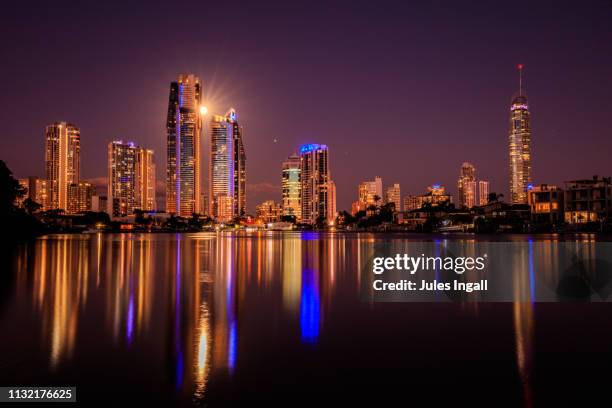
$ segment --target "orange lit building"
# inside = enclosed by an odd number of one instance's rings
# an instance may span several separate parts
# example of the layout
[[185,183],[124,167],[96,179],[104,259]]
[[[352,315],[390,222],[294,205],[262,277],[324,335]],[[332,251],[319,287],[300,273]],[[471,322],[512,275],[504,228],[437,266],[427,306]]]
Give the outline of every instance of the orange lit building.
[[56,122],[46,127],[45,132],[45,169],[49,199],[48,204],[44,209],[68,209],[68,188],[70,184],[78,183],[80,178],[80,130],[73,125],[65,122]]
[[537,223],[546,223],[557,224],[563,222],[564,194],[563,190],[554,185],[542,184],[528,188],[528,203],[530,208],[531,220]]
[[269,201],[265,201],[256,207],[256,215],[258,220],[266,224],[271,223],[279,222],[283,214],[282,206],[278,204],[272,200],[267,200]]

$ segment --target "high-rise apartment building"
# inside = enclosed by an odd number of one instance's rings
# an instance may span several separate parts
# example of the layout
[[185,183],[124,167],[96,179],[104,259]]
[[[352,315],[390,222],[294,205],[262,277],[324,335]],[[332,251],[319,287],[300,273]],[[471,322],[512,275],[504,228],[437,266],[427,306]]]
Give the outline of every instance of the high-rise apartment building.
[[30,177],[19,180],[20,185],[26,190],[26,194],[21,198],[17,204],[21,205],[28,198],[40,205],[43,211],[50,209],[49,204],[49,195],[47,185],[49,184],[48,180],[42,178],[34,177]]
[[509,164],[510,186],[510,201],[514,204],[527,204],[527,190],[532,181],[531,174],[531,140],[530,113],[527,98],[523,93],[522,78],[522,72],[523,66],[519,64],[519,93],[512,101],[510,109],[509,138]]
[[288,216],[294,216],[298,222],[301,220],[301,174],[300,157],[296,154],[289,156],[289,157],[282,165],[282,205],[283,215]]
[[370,181],[365,181],[359,184],[358,189],[358,200],[352,204],[352,213],[355,214],[360,211],[365,211],[368,207],[381,204],[385,198],[383,195],[383,189],[382,180],[380,177],[376,176],[374,180]]
[[478,206],[482,206],[487,204],[489,200],[489,181],[479,180],[478,183]]
[[95,187],[92,183],[84,181],[70,184],[68,188],[68,202],[67,213],[74,214],[88,211],[92,211],[92,199],[96,191]]
[[136,210],[151,211],[155,209],[155,165],[152,150],[139,147],[131,142],[114,141],[108,144],[108,209],[111,216],[116,217],[124,217],[130,215]]
[[395,208],[396,213],[401,211],[401,198],[400,183],[395,183],[386,189],[385,196],[385,200],[386,204],[393,203]]
[[332,180],[328,180],[328,198],[327,215],[327,219],[329,223],[335,221],[337,215],[336,198],[336,183]]
[[376,176],[374,180],[370,181],[365,181],[359,184],[359,201],[366,204],[370,205],[374,205],[380,202],[384,199],[383,192],[382,181],[381,177]]
[[156,168],[154,158],[154,151],[150,149],[140,148],[136,148],[136,154],[135,158],[136,162],[135,167],[135,192],[136,196],[134,206],[136,208],[145,211],[154,211],[156,208]]
[[122,141],[114,141],[108,144],[108,206],[109,214],[113,217],[124,217],[133,213],[136,196],[136,159],[137,149],[133,143],[125,143]]
[[188,217],[201,210],[201,149],[202,115],[204,111],[201,106],[202,96],[202,85],[199,78],[192,74],[181,74],[176,82],[171,83],[166,127],[167,133],[166,200],[166,212]]
[[301,182],[301,201],[302,207],[301,211],[302,223],[313,225],[320,220],[329,218],[329,182],[331,179],[329,168],[329,155],[327,146],[319,144],[306,144],[301,146],[300,150]]
[[[210,137],[209,168],[209,209],[212,217],[218,220],[222,218],[232,218],[246,215],[246,156],[242,138],[242,127],[238,124],[236,111],[231,109],[224,115],[213,115],[211,122]],[[226,211],[229,202],[231,206],[231,213]]]
[[457,187],[458,185],[458,203],[460,207],[471,208],[476,205],[476,169],[470,162],[464,162],[461,167]]
[[47,209],[60,209],[67,210],[68,206],[68,186],[74,183],[78,183],[80,178],[80,130],[72,124],[64,122],[56,122],[46,127],[45,132],[45,170],[47,183],[48,201]]

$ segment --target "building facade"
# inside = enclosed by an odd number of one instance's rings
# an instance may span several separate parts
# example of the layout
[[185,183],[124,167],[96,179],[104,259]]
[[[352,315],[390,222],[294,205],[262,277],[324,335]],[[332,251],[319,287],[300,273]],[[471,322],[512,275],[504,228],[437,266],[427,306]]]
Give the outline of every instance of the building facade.
[[564,191],[555,185],[541,184],[528,189],[528,203],[530,208],[531,220],[536,223],[548,223],[554,225],[564,222]]
[[28,198],[42,206],[40,209],[44,211],[50,209],[49,200],[49,195],[47,186],[49,182],[45,179],[36,177],[30,177],[18,180],[20,184],[26,191],[25,195],[16,203],[20,205]]
[[395,183],[386,189],[385,196],[385,202],[388,204],[393,202],[395,209],[396,212],[401,212],[401,192],[399,183]]
[[46,127],[45,132],[45,177],[47,181],[48,201],[45,210],[54,209],[60,209],[67,210],[68,206],[68,186],[74,183],[78,183],[80,178],[80,130],[72,124],[64,122],[56,122]]
[[203,111],[201,107],[202,95],[202,85],[199,78],[192,74],[181,74],[176,82],[172,82],[170,86],[169,102],[166,126],[167,136],[166,194],[166,212],[186,217],[190,217],[194,213],[198,213],[201,209],[201,150],[202,116]]
[[489,182],[487,181],[481,180],[479,181],[478,182],[478,205],[481,206],[488,204],[489,198],[489,193],[490,191],[489,186]]
[[271,199],[260,204],[256,208],[256,216],[259,221],[265,224],[279,222],[283,214],[283,207]]
[[610,177],[603,177],[595,176],[591,179],[575,180],[565,182],[564,204],[565,218],[566,223],[575,224],[594,222],[608,222],[611,214],[612,196],[612,186]]
[[433,207],[445,204],[449,204],[452,203],[452,197],[450,194],[446,194],[445,187],[438,184],[433,185],[428,187],[428,190],[426,194],[414,196],[407,196],[404,200],[404,211],[406,212],[416,210],[420,210],[423,206],[428,205]]
[[92,211],[92,199],[96,191],[95,187],[91,182],[81,181],[79,182],[70,184],[68,188],[68,206],[67,213],[72,214],[80,213],[90,211]]
[[110,217],[125,217],[133,213],[135,207],[136,197],[136,163],[137,147],[132,143],[125,143],[122,141],[114,141],[108,144],[108,207]]
[[296,154],[289,156],[287,160],[282,163],[282,203],[283,215],[288,216],[294,216],[297,222],[301,222],[301,174],[300,157]]
[[329,153],[327,145],[315,144],[305,144],[300,147],[301,198],[302,209],[301,210],[302,223],[313,225],[320,221],[329,218],[329,182],[331,179],[329,168]]
[[134,206],[135,209],[139,209],[145,211],[152,211],[156,210],[156,169],[154,157],[154,151],[150,149],[140,148],[136,148],[135,159],[135,192],[136,196]]
[[512,204],[527,204],[527,190],[532,181],[531,172],[531,139],[530,114],[527,97],[524,95],[522,85],[522,65],[519,65],[519,93],[512,101],[510,109],[509,132],[509,166],[510,188],[510,200]]
[[379,206],[385,198],[383,194],[383,186],[381,177],[376,176],[374,180],[361,182],[358,186],[358,196],[357,201],[352,203],[352,214],[354,215],[358,212],[367,210],[371,206]]
[[337,216],[336,195],[336,183],[332,180],[328,180],[328,196],[327,217],[328,223],[335,222]]
[[[246,215],[246,155],[242,137],[243,129],[238,123],[236,111],[231,109],[224,115],[213,115],[211,122],[210,137],[209,166],[209,210],[212,217],[218,220],[239,217]],[[231,206],[231,210],[228,215],[227,208],[229,202]]]
[[92,211],[97,212],[101,212],[108,213],[108,201],[107,196],[102,196],[96,195],[92,197]]
[[473,164],[468,162],[464,162],[461,167],[457,185],[458,189],[458,205],[463,208],[473,208],[476,204],[476,170]]

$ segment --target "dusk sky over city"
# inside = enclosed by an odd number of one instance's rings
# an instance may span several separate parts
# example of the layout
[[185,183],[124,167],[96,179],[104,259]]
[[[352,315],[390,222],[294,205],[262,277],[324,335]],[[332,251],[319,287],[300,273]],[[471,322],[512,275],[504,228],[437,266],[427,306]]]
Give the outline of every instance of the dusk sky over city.
[[595,0],[580,2],[329,2],[259,2],[127,3],[95,2],[85,6],[70,2],[6,4],[0,17],[2,61],[0,76],[3,84],[0,115],[5,131],[0,143],[3,158],[17,177],[44,176],[44,126],[56,121],[72,122],[81,129],[81,176],[104,186],[107,169],[107,144],[114,139],[130,140],[156,151],[158,196],[164,195],[166,128],[169,85],[182,71],[198,75],[203,82],[205,103],[211,112],[224,113],[233,106],[244,129],[244,141],[247,157],[247,200],[249,212],[263,199],[280,199],[281,163],[303,143],[322,143],[329,146],[331,173],[337,187],[338,209],[350,209],[359,182],[381,176],[385,184],[400,182],[403,196],[425,192],[426,186],[439,182],[454,194],[461,162],[468,161],[476,166],[478,178],[491,181],[491,191],[508,193],[508,126],[510,101],[518,89],[517,64],[522,63],[532,119],[533,183],[561,183],[565,180],[612,174],[612,125],[612,1]]

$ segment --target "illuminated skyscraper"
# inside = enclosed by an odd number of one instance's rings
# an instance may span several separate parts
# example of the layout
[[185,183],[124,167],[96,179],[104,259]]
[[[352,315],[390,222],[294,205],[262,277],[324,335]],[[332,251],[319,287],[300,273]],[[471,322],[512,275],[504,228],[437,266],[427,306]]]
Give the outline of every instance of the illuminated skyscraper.
[[201,210],[201,139],[202,125],[201,110],[202,86],[199,78],[191,74],[180,74],[177,82],[171,82],[167,120],[167,152],[166,185],[166,211],[172,213],[187,217]]
[[[213,115],[211,123],[211,133],[209,163],[209,207],[212,217],[220,221],[228,221],[232,218],[246,214],[246,156],[242,138],[242,129],[238,122],[235,110],[231,109],[224,115]],[[231,204],[231,212],[226,210]]]
[[328,222],[332,222],[335,221],[337,215],[336,198],[336,186],[334,180],[329,180],[327,189],[328,191],[327,219]]
[[282,205],[283,215],[288,216],[295,216],[298,223],[301,219],[301,174],[300,157],[295,154],[290,156],[282,165]]
[[154,160],[154,150],[142,148],[137,148],[136,155],[136,166],[135,189],[136,199],[134,205],[136,208],[146,211],[152,211],[156,209],[156,168]]
[[301,213],[302,219],[302,223],[314,225],[320,219],[327,219],[329,216],[329,196],[328,191],[330,178],[328,149],[326,145],[312,144],[301,145],[300,152],[301,178],[301,200],[302,208]]
[[234,214],[238,216],[242,216],[246,215],[246,156],[242,136],[242,127],[238,124],[235,110],[231,109],[226,116],[228,116],[233,126],[234,150]]
[[531,140],[530,113],[527,98],[523,93],[522,80],[522,73],[523,65],[519,65],[519,93],[513,100],[510,108],[509,145],[510,197],[511,202],[517,204],[527,204],[527,189],[531,182]]
[[383,195],[383,186],[381,177],[376,176],[374,180],[361,182],[358,187],[358,200],[352,204],[352,213],[355,214],[360,211],[365,211],[369,207],[375,205],[377,206],[381,204],[385,198]]
[[88,211],[92,211],[92,198],[95,194],[96,190],[94,185],[92,183],[84,181],[70,184],[68,188],[68,202],[67,213],[75,214]]
[[396,212],[401,212],[401,198],[400,183],[395,183],[386,189],[386,195],[385,199],[386,203],[394,203]]
[[487,204],[488,202],[489,196],[488,198],[489,192],[489,182],[487,181],[482,180],[478,181],[478,195],[479,199],[478,201],[478,205],[482,206]]
[[151,211],[155,209],[155,165],[152,150],[138,147],[133,143],[125,143],[121,141],[112,141],[108,147],[108,198],[110,215],[114,217],[124,217],[131,214],[137,209],[145,211]]
[[114,141],[108,144],[108,205],[109,214],[113,217],[124,217],[133,213],[136,196],[136,159],[137,149],[133,143],[125,143],[121,141]]
[[48,209],[68,209],[68,186],[74,183],[78,183],[80,176],[80,130],[73,125],[65,122],[56,122],[46,127],[45,134],[46,138],[45,149],[45,170],[47,182],[48,200]]
[[376,176],[373,181],[368,181],[362,182],[359,186],[359,201],[368,205],[374,205],[379,203],[384,199],[383,194],[382,180],[381,177]]
[[458,182],[458,203],[460,207],[471,208],[476,205],[476,169],[470,162],[464,162],[461,167]]

